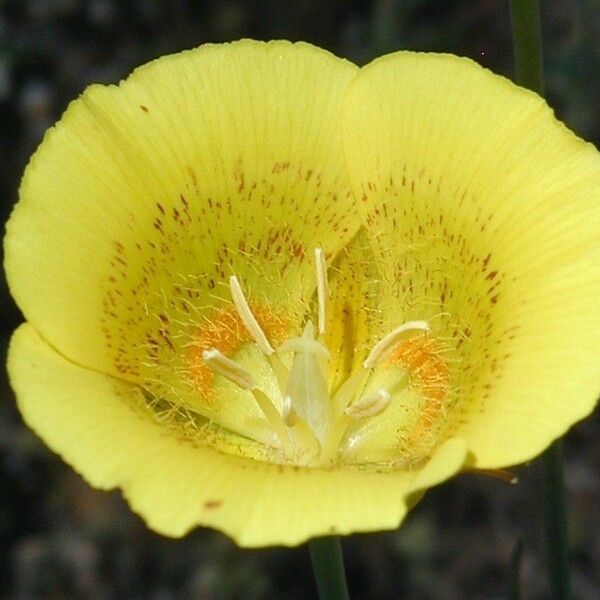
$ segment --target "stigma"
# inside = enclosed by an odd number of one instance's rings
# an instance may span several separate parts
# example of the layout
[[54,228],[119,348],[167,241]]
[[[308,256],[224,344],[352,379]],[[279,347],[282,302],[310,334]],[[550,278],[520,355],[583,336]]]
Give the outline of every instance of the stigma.
[[[395,358],[403,354],[398,352],[407,341],[430,332],[429,323],[421,320],[402,323],[378,340],[372,347],[365,360],[354,369],[340,385],[333,390],[329,376],[333,349],[328,348],[325,342],[327,329],[329,293],[325,255],[321,247],[314,251],[314,269],[316,281],[316,319],[305,318],[300,334],[276,344],[262,327],[244,291],[243,283],[233,274],[229,280],[229,291],[235,312],[245,330],[245,344],[252,345],[271,374],[268,381],[275,381],[276,385],[264,385],[264,368],[256,372],[256,361],[248,361],[245,354],[233,351],[228,356],[215,347],[205,348],[201,359],[216,377],[222,377],[247,393],[248,402],[255,402],[273,433],[272,453],[280,461],[299,465],[332,466],[344,462],[352,453],[357,437],[369,422],[379,419],[400,402],[399,397],[411,382],[409,369]],[[399,440],[393,441],[392,445],[399,446]]]

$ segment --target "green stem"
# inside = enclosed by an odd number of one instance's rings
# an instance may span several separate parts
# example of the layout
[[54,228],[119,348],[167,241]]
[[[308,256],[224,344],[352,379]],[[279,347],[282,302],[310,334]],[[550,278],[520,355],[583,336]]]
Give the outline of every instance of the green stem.
[[521,577],[521,568],[523,551],[524,547],[523,542],[519,539],[514,547],[510,562],[510,569],[507,593],[507,600],[521,600],[522,597],[521,592],[521,585],[520,581]]
[[522,86],[543,95],[543,78],[540,17],[538,0],[510,0],[513,45],[516,73],[516,82]]
[[544,475],[544,515],[546,539],[549,558],[551,591],[553,600],[568,600],[570,596],[569,555],[564,480],[562,442],[558,440],[542,456],[542,460]]
[[348,600],[349,598],[344,567],[341,543],[339,537],[325,537],[313,539],[308,543],[320,600]]
[[[569,552],[568,548],[562,446],[559,439],[542,456],[544,476],[544,516],[546,540],[549,562],[552,600],[568,600],[570,596],[569,573]],[[539,0],[510,0],[511,16],[517,83],[543,95],[543,78]]]

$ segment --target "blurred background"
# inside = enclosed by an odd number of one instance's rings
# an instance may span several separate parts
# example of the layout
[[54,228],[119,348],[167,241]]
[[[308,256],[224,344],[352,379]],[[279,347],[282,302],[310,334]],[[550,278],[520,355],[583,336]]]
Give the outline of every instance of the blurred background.
[[[0,218],[5,222],[16,199],[19,180],[28,159],[49,126],[57,120],[70,101],[92,82],[116,83],[137,66],[153,58],[211,41],[226,41],[241,38],[306,40],[361,64],[382,53],[398,49],[441,51],[469,56],[498,73],[513,76],[508,1],[502,0],[301,0],[296,2],[223,0],[202,1],[104,0],[0,0]],[[0,373],[0,598],[21,599],[304,599],[316,597],[307,549],[242,551],[220,533],[199,529],[180,541],[165,539],[147,530],[139,518],[129,511],[118,491],[106,494],[91,489],[23,426],[3,369]],[[480,475],[465,475],[430,492],[397,532],[353,536],[343,540],[350,587],[354,599],[505,599],[513,550],[522,543],[521,572],[523,598],[535,600],[548,598],[541,521],[540,466],[536,463],[515,469],[520,481],[516,486]],[[600,146],[600,0],[544,0],[541,7],[548,100],[563,120],[580,135]],[[600,414],[576,426],[566,439],[567,474],[575,599],[600,599]],[[2,365],[10,334],[22,318],[0,279],[0,361]]]

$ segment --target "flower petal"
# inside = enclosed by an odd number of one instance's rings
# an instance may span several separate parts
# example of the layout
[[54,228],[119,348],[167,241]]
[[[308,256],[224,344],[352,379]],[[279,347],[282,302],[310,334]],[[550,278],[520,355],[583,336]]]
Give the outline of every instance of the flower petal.
[[226,283],[232,272],[239,276],[252,299],[287,311],[303,292],[313,293],[312,249],[319,244],[330,256],[337,252],[359,227],[344,171],[339,123],[341,99],[357,68],[353,65],[309,44],[244,42],[209,46],[159,59],[139,69],[118,86],[91,86],[70,106],[59,123],[48,134],[25,171],[19,201],[8,225],[5,263],[11,290],[26,317],[51,344],[75,362],[139,382],[140,361],[147,359],[149,347],[171,354],[186,325],[215,317],[211,310],[230,295]]
[[359,470],[326,470],[277,465],[235,457],[212,449],[158,423],[136,402],[137,386],[76,365],[59,355],[42,340],[31,325],[25,324],[18,329],[11,342],[8,365],[12,385],[16,391],[19,407],[27,423],[57,452],[94,486],[109,489],[119,486],[134,510],[142,516],[152,529],[177,538],[199,524],[214,527],[230,535],[241,546],[296,545],[313,536],[395,528],[424,488],[438,483],[456,473],[467,459],[465,443],[458,440],[449,440],[420,471],[376,473]]
[[480,412],[473,411],[456,430],[470,441],[472,449],[476,449],[476,467],[494,468],[527,460],[564,434],[573,424],[589,415],[595,408],[600,392],[600,354],[598,344],[598,334],[600,319],[600,253],[596,251],[595,256],[555,269],[544,278],[540,277],[531,281],[531,290],[524,289],[510,306],[515,328],[500,357],[503,365],[502,376],[488,384],[480,382],[477,390],[482,399]]
[[600,320],[600,155],[593,147],[577,138],[558,121],[542,99],[469,61],[452,56],[401,52],[381,58],[362,70],[349,89],[344,112],[344,144],[349,173],[389,296],[381,307],[390,324],[417,319],[428,320],[452,371],[448,394],[438,407],[436,420],[446,421],[446,435],[464,435],[479,467],[493,468],[530,459],[594,407],[600,390],[598,327]]

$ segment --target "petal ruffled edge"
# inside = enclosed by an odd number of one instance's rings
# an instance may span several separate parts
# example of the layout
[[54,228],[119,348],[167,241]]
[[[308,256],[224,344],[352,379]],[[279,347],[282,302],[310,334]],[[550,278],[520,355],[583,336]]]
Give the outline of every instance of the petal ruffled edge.
[[456,439],[447,441],[420,471],[376,473],[362,471],[310,469],[257,462],[220,453],[205,446],[194,445],[176,432],[160,425],[147,413],[134,407],[131,384],[75,365],[58,354],[41,339],[30,324],[24,324],[14,334],[9,350],[8,369],[19,407],[26,422],[92,485],[102,489],[120,488],[133,509],[143,517],[149,527],[167,536],[179,537],[198,525],[213,527],[229,535],[241,546],[296,545],[314,536],[391,529],[397,527],[423,490],[452,476],[464,466],[469,457],[464,441]]
[[[600,315],[600,156],[597,150],[565,127],[542,98],[467,59],[451,55],[399,52],[381,57],[364,67],[348,89],[344,112],[344,137],[349,176],[378,260],[382,277],[406,296],[414,313],[406,312],[400,319],[430,319],[439,338],[456,338],[455,330],[464,335],[460,353],[465,369],[460,377],[465,394],[448,413],[452,435],[464,436],[479,468],[497,468],[530,460],[595,408],[600,390],[600,349],[597,332]],[[383,306],[393,320],[405,309],[393,292]],[[445,327],[440,314],[453,315]]]
[[211,44],[158,59],[139,68],[117,86],[92,85],[71,103],[59,122],[50,129],[24,172],[19,200],[8,223],[5,241],[5,268],[10,289],[26,319],[60,352],[82,365],[140,383],[140,360],[146,360],[148,336],[157,340],[159,349],[169,353],[173,338],[182,338],[174,325],[161,325],[158,320],[189,321],[189,315],[212,318],[209,308],[228,298],[227,281],[232,272],[240,276],[251,298],[292,314],[296,298],[313,290],[311,257],[314,246],[321,245],[328,254],[335,255],[360,225],[346,178],[341,146],[340,110],[345,90],[359,67],[311,44],[244,40],[228,44]]

